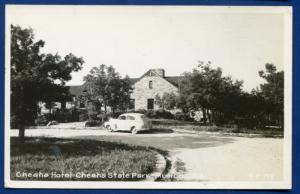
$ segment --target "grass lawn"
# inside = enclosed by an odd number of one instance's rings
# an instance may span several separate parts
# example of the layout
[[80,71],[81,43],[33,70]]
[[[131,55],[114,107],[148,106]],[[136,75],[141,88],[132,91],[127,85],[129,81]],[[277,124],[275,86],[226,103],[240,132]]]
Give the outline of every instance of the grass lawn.
[[144,179],[146,174],[152,173],[156,163],[156,153],[149,148],[138,146],[132,146],[125,144],[101,141],[72,139],[44,138],[26,138],[23,144],[17,137],[11,137],[11,180],[37,180],[60,181],[64,180],[85,181],[132,181]]
[[201,132],[199,131],[210,132],[230,133],[235,134],[235,133],[244,134],[257,134],[261,135],[265,137],[283,137],[283,130],[279,129],[256,129],[238,128],[230,127],[210,126],[206,126],[199,124],[201,123],[186,121],[181,121],[170,119],[151,119],[153,126],[153,128],[160,129],[174,129],[174,128],[187,130],[192,131]]

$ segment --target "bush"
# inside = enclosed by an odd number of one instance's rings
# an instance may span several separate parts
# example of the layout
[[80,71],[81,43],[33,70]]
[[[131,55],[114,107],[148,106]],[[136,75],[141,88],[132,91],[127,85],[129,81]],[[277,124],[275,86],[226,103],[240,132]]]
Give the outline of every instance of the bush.
[[131,112],[135,113],[139,113],[144,114],[148,111],[144,109],[138,109]]
[[174,117],[172,113],[168,111],[161,109],[157,110],[150,110],[146,111],[145,115],[150,118],[163,119],[173,119]]
[[[113,113],[113,112],[109,114],[110,117],[112,117],[112,118],[118,118],[120,115],[123,114],[124,112],[118,111]],[[107,115],[108,115],[108,114]]]
[[40,117],[39,115],[37,119],[35,119],[35,125],[40,126],[46,126],[50,121],[47,117],[46,115],[41,115]]
[[174,117],[174,116],[171,112],[161,109],[160,109],[156,111],[156,116],[159,118],[169,119],[173,119]]
[[174,119],[175,118],[176,120],[185,121],[194,121],[194,119],[190,117],[190,115],[188,113],[179,112],[175,113]]
[[11,116],[10,121],[11,129],[15,129],[19,127],[18,124],[19,126],[19,122],[16,116],[12,115],[14,116]]
[[78,118],[79,116],[79,121],[82,122],[83,121],[87,121],[89,118],[88,114],[86,110],[81,110],[80,109],[79,114]]
[[48,126],[57,125],[60,124],[56,121],[50,121],[47,125]]
[[104,122],[108,121],[111,116],[110,114],[100,113],[102,114],[97,115],[97,119],[101,120],[100,121]]
[[85,123],[85,127],[90,127],[101,126],[102,124],[103,123],[99,120],[89,120]]
[[98,115],[97,113],[91,113],[93,114],[88,114],[88,120],[98,120],[97,114]]
[[87,114],[86,112],[82,113],[80,112],[76,109],[71,109],[61,110],[59,109],[53,113],[48,113],[38,116],[35,120],[35,125],[44,126],[51,121],[56,121],[60,123],[72,122],[83,121],[87,120]]
[[53,120],[57,121],[61,123],[70,122],[74,122],[79,121],[79,113],[77,109],[67,109],[63,110],[59,109],[53,113],[49,113],[45,114],[44,115],[48,121],[52,121]]

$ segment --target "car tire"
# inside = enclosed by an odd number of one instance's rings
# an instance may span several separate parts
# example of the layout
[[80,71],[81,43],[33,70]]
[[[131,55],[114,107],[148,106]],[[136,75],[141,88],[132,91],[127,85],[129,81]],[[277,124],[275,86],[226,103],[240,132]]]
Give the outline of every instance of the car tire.
[[107,128],[109,132],[113,132],[113,131],[110,125],[107,125],[106,128]]
[[137,134],[138,132],[136,127],[132,127],[131,130],[132,135],[133,134]]

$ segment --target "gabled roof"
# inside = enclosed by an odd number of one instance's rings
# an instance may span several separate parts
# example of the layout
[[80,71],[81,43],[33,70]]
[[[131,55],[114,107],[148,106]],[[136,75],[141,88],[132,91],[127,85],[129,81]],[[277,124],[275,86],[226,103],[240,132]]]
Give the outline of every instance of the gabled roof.
[[[165,77],[161,77],[164,79],[175,86],[178,87],[180,82],[183,77],[184,76],[169,76]],[[140,78],[131,78],[130,80],[132,85],[134,84],[142,78],[143,77],[145,76],[143,76]]]
[[166,80],[170,83],[177,87],[178,87],[180,82],[183,77],[184,76],[165,76],[163,77],[159,75],[154,71],[152,70],[154,69],[150,69],[139,78],[131,78],[132,82],[131,80],[132,85],[134,84],[141,79],[146,76],[150,74],[151,73],[155,74]]
[[165,79],[177,87],[179,87],[180,82],[183,78],[183,76],[167,76],[169,77],[164,77],[164,79]]
[[[166,77],[161,77],[164,79],[175,86],[178,87],[181,80],[182,80],[183,76],[164,76]],[[82,85],[75,85],[71,86],[68,87],[70,87],[70,91],[71,95],[77,96],[81,95],[84,89],[84,86]],[[151,70],[152,69],[150,69],[139,78],[130,78],[130,84],[133,85],[138,81],[149,74]]]

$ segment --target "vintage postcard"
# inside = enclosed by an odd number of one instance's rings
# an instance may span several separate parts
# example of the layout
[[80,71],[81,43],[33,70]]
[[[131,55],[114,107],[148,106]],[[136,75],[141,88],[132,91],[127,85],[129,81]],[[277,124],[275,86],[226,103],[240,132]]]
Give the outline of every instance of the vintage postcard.
[[5,48],[5,187],[10,188],[69,188],[192,189],[291,189],[292,99],[292,7],[220,6],[108,6],[58,5],[6,5]]

